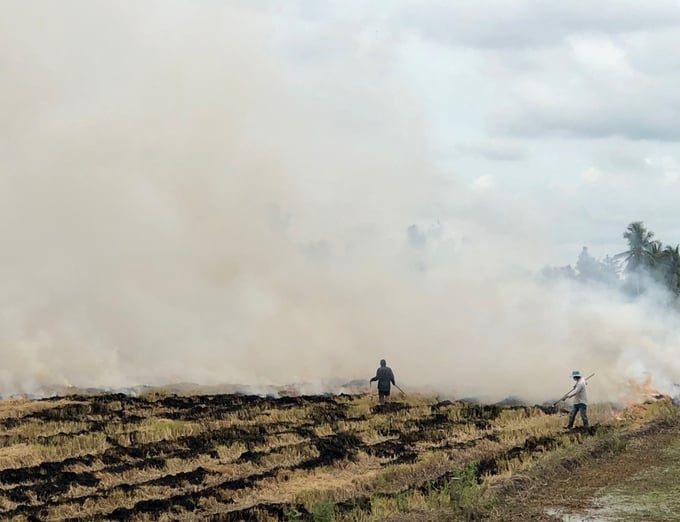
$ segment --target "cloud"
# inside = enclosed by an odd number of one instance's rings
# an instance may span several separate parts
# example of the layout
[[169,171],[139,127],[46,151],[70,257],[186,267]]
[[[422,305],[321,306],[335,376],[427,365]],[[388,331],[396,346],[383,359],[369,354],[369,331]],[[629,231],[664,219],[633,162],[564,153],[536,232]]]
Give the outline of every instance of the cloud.
[[424,37],[444,44],[493,49],[528,48],[557,45],[565,38],[576,33],[596,33],[619,34],[674,27],[680,24],[680,15],[675,1],[667,0],[640,3],[632,0],[621,2],[607,0],[594,5],[590,2],[581,0],[567,3],[548,3],[537,0],[523,0],[499,4],[490,0],[476,1],[465,1],[453,3],[436,0],[421,2],[404,2],[395,15],[397,27],[412,26]]
[[[599,34],[570,36],[565,45],[532,55],[533,68],[519,72],[507,85],[508,91],[504,105],[492,119],[491,128],[494,132],[515,137],[537,137],[541,136],[598,138],[618,136],[634,140],[658,140],[677,141],[680,137],[680,126],[675,115],[680,107],[680,96],[673,86],[680,78],[677,67],[670,64],[662,70],[649,71],[639,65],[639,57],[632,58],[635,39]],[[652,41],[658,40],[658,46],[649,46],[648,53],[664,52],[668,43],[666,38],[659,39],[652,33],[647,36]]]
[[474,143],[467,143],[458,145],[458,149],[463,153],[476,155],[480,157],[488,160],[505,162],[506,161],[521,161],[527,158],[528,153],[523,145],[512,141],[497,139]]
[[493,189],[495,185],[494,178],[488,175],[482,175],[474,180],[470,187],[474,191],[485,191]]
[[604,177],[604,173],[599,169],[595,167],[590,167],[585,170],[581,176],[582,181],[587,184],[594,184],[601,183]]
[[[452,4],[440,1],[412,2],[394,2],[387,6],[369,8],[357,2],[331,2],[322,10],[308,10],[306,4],[292,4],[279,32],[285,35],[283,48],[291,48],[292,56],[308,63],[340,63],[354,44],[360,47],[363,54],[377,58],[371,66],[390,63],[396,55],[420,41],[451,51],[448,60],[461,64],[450,79],[452,96],[464,89],[463,99],[473,100],[489,134],[496,138],[532,139],[547,137],[559,139],[621,137],[633,140],[677,141],[680,135],[677,114],[680,103],[678,89],[680,59],[668,50],[680,46],[680,14],[676,2],[669,0],[646,2],[600,2],[596,7],[585,1],[556,4],[530,0],[500,4],[496,2],[468,1]],[[503,152],[482,149],[489,135],[462,143],[477,143],[479,153],[493,160],[507,158]],[[419,54],[423,69],[428,67],[427,57]],[[461,108],[466,120],[471,107]],[[443,57],[438,65],[447,66]]]
[[625,153],[613,157],[609,156],[600,161],[598,166],[590,166],[583,171],[580,179],[584,184],[593,186],[600,185],[605,185],[611,188],[616,188],[626,192],[639,192],[653,190],[663,190],[677,182],[680,172],[680,167],[673,155],[660,155],[651,154],[645,157],[631,157]]

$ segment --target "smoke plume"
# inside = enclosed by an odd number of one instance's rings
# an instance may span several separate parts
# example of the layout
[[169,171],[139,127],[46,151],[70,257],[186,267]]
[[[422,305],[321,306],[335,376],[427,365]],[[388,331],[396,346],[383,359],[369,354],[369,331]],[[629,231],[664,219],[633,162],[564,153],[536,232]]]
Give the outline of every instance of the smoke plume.
[[117,387],[178,382],[255,384],[320,383],[335,378],[370,378],[380,358],[386,358],[403,387],[426,387],[457,396],[555,398],[571,387],[571,369],[598,373],[591,386],[592,399],[620,399],[627,379],[653,373],[658,388],[670,387],[680,364],[672,354],[680,339],[675,319],[652,300],[629,302],[617,294],[564,282],[548,288],[534,275],[556,246],[541,225],[540,205],[524,207],[485,184],[467,185],[435,166],[417,97],[406,87],[396,64],[394,36],[343,28],[297,42],[294,36],[308,27],[286,27],[275,5],[226,2],[108,2],[76,1],[42,4],[39,10],[11,0],[2,4],[0,19],[0,246],[0,394],[35,391],[46,385]]

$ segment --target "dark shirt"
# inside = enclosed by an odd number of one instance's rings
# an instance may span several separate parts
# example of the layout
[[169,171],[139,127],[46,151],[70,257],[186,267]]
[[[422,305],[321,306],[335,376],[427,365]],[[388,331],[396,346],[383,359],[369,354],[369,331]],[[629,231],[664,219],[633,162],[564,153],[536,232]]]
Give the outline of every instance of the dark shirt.
[[376,372],[376,376],[371,379],[369,382],[378,381],[378,390],[383,391],[390,392],[390,383],[396,385],[394,375],[390,367],[385,366],[383,367],[379,367]]

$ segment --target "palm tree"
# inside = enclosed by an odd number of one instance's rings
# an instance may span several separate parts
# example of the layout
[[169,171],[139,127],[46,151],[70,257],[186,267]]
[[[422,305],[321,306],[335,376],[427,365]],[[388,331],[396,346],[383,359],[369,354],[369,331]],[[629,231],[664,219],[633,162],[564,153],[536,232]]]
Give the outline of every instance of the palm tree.
[[623,258],[625,263],[625,270],[631,274],[634,280],[635,286],[634,291],[638,296],[641,292],[641,284],[642,270],[653,267],[656,260],[654,256],[658,256],[661,249],[661,244],[657,241],[653,241],[654,233],[646,229],[641,221],[630,223],[622,236],[628,241],[628,250],[616,255],[615,259]]
[[655,266],[661,262],[662,262],[664,255],[664,248],[662,242],[658,240],[654,240],[649,243],[647,250],[648,256],[648,262],[651,266]]
[[631,222],[622,236],[628,241],[629,249],[626,251],[616,255],[615,259],[623,258],[626,265],[625,267],[626,271],[632,272],[642,267],[654,266],[654,258],[652,252],[659,252],[661,248],[661,244],[657,241],[653,241],[654,233],[646,229],[642,222]]
[[664,279],[668,289],[676,295],[680,295],[680,245],[678,245],[674,248],[668,245],[662,252],[662,261],[664,268]]
[[664,247],[661,241],[655,240],[648,243],[646,265],[651,276],[659,283],[664,284],[666,275],[666,264],[665,260]]

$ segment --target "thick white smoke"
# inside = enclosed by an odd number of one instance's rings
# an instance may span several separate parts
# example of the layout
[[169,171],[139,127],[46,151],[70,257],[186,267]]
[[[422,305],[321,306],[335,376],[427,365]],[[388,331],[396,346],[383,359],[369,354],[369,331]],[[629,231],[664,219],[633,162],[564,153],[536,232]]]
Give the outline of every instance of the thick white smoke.
[[553,246],[540,226],[540,208],[518,208],[511,198],[479,186],[468,187],[433,167],[417,101],[400,80],[392,38],[337,30],[329,35],[338,51],[331,61],[291,44],[289,30],[277,23],[277,9],[218,2],[148,2],[120,3],[73,1],[31,7],[24,2],[3,2],[0,21],[0,215],[0,394],[29,391],[53,384],[112,387],[175,382],[269,384],[371,377],[379,358],[386,357],[400,383],[498,399],[514,393],[535,401],[557,396],[570,386],[569,371],[598,372],[593,398],[618,398],[626,379],[651,371],[661,386],[670,386],[679,369],[673,352],[680,339],[675,320],[652,303],[624,302],[620,296],[569,285],[545,288],[533,276]]

